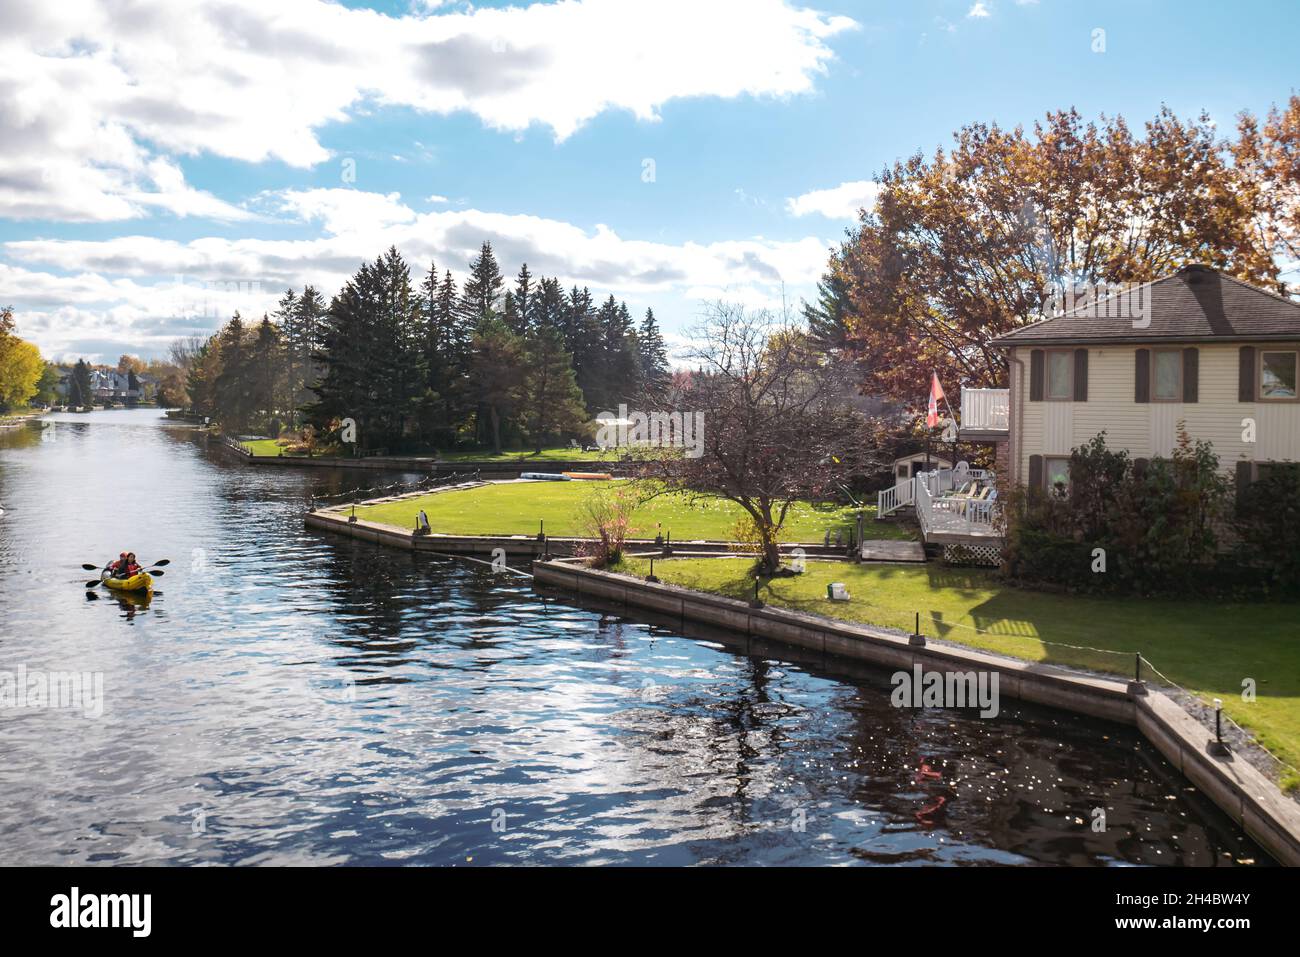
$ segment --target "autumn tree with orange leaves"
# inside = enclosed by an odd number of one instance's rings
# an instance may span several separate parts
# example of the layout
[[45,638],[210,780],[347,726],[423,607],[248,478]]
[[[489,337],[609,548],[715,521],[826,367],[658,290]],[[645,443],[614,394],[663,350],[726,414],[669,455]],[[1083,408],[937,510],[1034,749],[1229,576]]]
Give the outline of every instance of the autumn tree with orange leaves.
[[[843,291],[848,343],[864,369],[863,391],[918,407],[925,399],[931,369],[937,371],[955,406],[961,383],[979,387],[1005,386],[1005,359],[989,345],[992,337],[1045,315],[1053,290],[1084,283],[1136,283],[1154,279],[1190,262],[1207,263],[1244,280],[1278,290],[1280,236],[1299,237],[1294,191],[1300,179],[1300,102],[1293,98],[1289,110],[1260,127],[1242,119],[1240,143],[1224,141],[1207,115],[1184,121],[1165,108],[1136,136],[1121,117],[1086,123],[1074,109],[1051,114],[1029,131],[974,123],[957,132],[953,147],[927,160],[918,154],[881,173],[879,200],[832,256],[828,276]],[[1244,143],[1254,150],[1254,164],[1235,161]],[[1289,176],[1289,196],[1264,185]]]

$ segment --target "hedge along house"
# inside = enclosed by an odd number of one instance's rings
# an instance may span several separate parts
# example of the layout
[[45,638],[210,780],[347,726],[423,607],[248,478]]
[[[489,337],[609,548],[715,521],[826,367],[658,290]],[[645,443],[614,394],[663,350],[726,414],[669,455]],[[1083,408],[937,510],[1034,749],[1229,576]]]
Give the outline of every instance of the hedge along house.
[[1010,483],[1047,488],[1067,480],[1070,452],[1104,430],[1109,448],[1127,450],[1135,461],[1172,455],[1181,423],[1191,438],[1210,441],[1223,469],[1244,486],[1272,464],[1300,462],[1300,305],[1205,266],[1192,265],[1164,278],[1115,296],[1105,297],[997,337],[992,344],[1007,351],[1010,371],[1007,445],[999,450],[999,469]]

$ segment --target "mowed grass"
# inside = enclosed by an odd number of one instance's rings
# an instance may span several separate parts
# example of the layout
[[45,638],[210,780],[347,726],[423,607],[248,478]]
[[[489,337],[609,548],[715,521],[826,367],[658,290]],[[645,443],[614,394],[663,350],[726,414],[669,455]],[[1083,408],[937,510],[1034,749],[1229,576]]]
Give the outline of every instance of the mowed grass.
[[[531,450],[521,451],[504,451],[498,455],[488,451],[426,452],[405,453],[414,457],[427,458],[434,457],[441,462],[496,462],[520,464],[573,461],[596,462],[616,462],[621,458],[617,450],[585,452],[567,448],[558,447],[543,449],[539,454]],[[278,444],[275,438],[242,441],[254,456],[279,456],[282,450],[285,455],[294,454]],[[320,454],[337,454],[337,452],[322,450]]]
[[[762,599],[772,605],[849,621],[911,630],[919,611],[922,634],[1025,659],[1131,675],[1137,651],[1173,682],[1208,699],[1221,697],[1225,712],[1293,768],[1300,768],[1300,605],[1281,603],[1228,604],[1219,602],[1087,597],[1042,593],[1003,585],[992,570],[958,569],[935,564],[909,566],[810,561],[803,576],[764,580],[759,588]],[[744,559],[662,559],[655,562],[655,574],[665,582],[742,599],[753,596],[752,562]],[[844,582],[852,598],[848,603],[828,601],[825,587],[832,581]],[[649,568],[645,560],[628,559],[616,570],[644,576]],[[1258,694],[1253,704],[1241,700],[1244,680],[1254,679]],[[1292,772],[1283,779],[1291,788],[1300,783]],[[1090,651],[1060,645],[1102,649]]]
[[[676,494],[653,495],[655,486],[645,482],[529,481],[496,483],[465,490],[439,492],[397,502],[356,508],[358,519],[412,529],[418,510],[425,509],[433,532],[445,534],[506,535],[517,534],[536,535],[543,520],[547,534],[559,537],[586,536],[578,510],[583,497],[613,486],[629,490],[639,503],[632,515],[632,538],[653,538],[660,532],[676,541],[696,539],[731,540],[737,519],[744,513],[741,507],[724,499]],[[790,508],[782,533],[783,542],[821,542],[826,530],[847,532],[854,524],[857,508],[799,502]],[[909,530],[894,524],[874,523],[875,506],[866,508],[871,538],[909,538]]]
[[437,460],[448,462],[469,461],[523,463],[561,462],[566,461],[617,462],[621,457],[621,453],[618,449],[586,451],[564,447],[545,448],[539,452],[528,450],[505,451],[494,455],[490,450],[482,451],[437,452]]

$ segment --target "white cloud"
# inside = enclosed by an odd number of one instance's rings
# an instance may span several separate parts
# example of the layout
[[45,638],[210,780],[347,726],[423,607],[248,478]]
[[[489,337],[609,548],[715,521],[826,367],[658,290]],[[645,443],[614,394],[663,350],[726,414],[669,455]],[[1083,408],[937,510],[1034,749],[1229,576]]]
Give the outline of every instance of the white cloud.
[[815,282],[826,266],[829,242],[814,235],[790,242],[756,238],[716,242],[671,244],[623,238],[605,224],[589,229],[554,219],[467,209],[418,213],[403,205],[398,194],[375,194],[349,189],[316,189],[263,196],[263,205],[324,223],[325,237],[279,240],[207,237],[186,242],[141,235],[98,240],[39,239],[5,242],[4,252],[17,266],[0,266],[0,287],[13,302],[25,333],[49,355],[61,356],[101,341],[132,343],[132,351],[161,352],[175,336],[212,331],[236,309],[254,318],[269,310],[285,288],[313,283],[327,295],[334,293],[359,265],[393,244],[405,255],[417,279],[432,262],[460,277],[484,240],[491,241],[504,270],[512,272],[525,260],[534,275],[559,276],[565,284],[590,285],[595,292],[634,299],[665,294],[699,298],[739,298],[751,303],[779,301],[783,287],[792,298]]
[[392,16],[318,0],[230,0],[209,4],[162,0],[126,4],[73,0],[6,0],[0,62],[0,216],[97,222],[138,217],[150,206],[176,213],[237,219],[248,214],[184,184],[174,158],[204,154],[251,162],[273,159],[305,169],[330,157],[316,133],[326,123],[346,122],[353,112],[395,105],[433,114],[470,112],[491,128],[517,132],[539,123],[561,140],[604,111],[625,109],[641,120],[656,120],[661,105],[682,97],[789,96],[808,93],[833,56],[826,40],[856,26],[852,20],[773,0],[591,0]]
[[786,208],[789,213],[800,217],[813,214],[835,219],[857,219],[859,209],[872,209],[880,190],[879,184],[872,180],[845,182],[836,187],[808,192],[786,200]]
[[987,18],[991,16],[991,12],[984,2],[975,2],[967,14],[967,18]]

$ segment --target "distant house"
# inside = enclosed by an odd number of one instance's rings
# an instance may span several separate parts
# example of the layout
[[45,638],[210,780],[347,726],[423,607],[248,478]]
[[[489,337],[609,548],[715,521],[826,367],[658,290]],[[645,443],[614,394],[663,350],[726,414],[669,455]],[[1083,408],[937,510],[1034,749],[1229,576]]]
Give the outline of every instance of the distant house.
[[91,371],[91,382],[96,400],[105,403],[114,402],[132,405],[139,401],[143,393],[140,382],[133,373],[122,373],[115,370],[96,369]]

